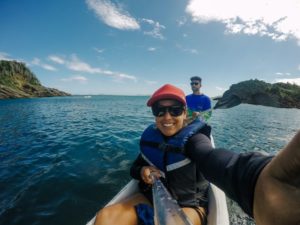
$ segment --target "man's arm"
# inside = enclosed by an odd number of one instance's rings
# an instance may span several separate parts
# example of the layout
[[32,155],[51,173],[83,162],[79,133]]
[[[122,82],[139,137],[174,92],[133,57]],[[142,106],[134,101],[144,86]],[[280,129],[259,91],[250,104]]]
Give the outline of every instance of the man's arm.
[[212,116],[212,112],[211,101],[209,97],[208,96],[204,96],[206,97],[204,103],[203,109],[200,113],[199,115],[204,121],[208,122],[211,116]]
[[205,177],[220,188],[230,197],[238,203],[244,211],[255,219],[257,225],[300,225],[300,130],[298,132],[285,148],[278,153],[273,159],[258,153],[236,153],[225,150],[212,150],[204,144],[205,142],[204,138],[193,136],[190,143],[187,153],[198,165]]
[[192,137],[187,145],[187,154],[192,160],[196,162],[198,167],[208,181],[212,182],[226,193],[226,195],[238,203],[243,210],[249,215],[253,217],[253,202],[255,185],[258,177],[261,171],[267,163],[271,160],[272,156],[267,156],[263,154],[255,152],[243,153],[238,153],[223,149],[213,149],[209,143],[210,141],[204,134],[197,134]]
[[262,171],[258,178],[255,190],[254,203],[254,217],[257,225],[300,225],[300,130],[298,132],[285,148],[279,152],[276,156]]
[[199,115],[202,119],[203,118],[204,121],[208,122],[208,121],[212,115],[212,109],[208,109],[208,110],[200,112]]

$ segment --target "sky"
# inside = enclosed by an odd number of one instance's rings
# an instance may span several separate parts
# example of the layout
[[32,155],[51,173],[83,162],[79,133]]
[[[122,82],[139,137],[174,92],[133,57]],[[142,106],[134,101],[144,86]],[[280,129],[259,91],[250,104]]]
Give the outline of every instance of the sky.
[[0,60],[14,60],[24,62],[37,77],[44,86],[55,88],[74,94],[89,95],[103,94],[122,95],[148,95],[164,84],[169,83],[182,88],[186,94],[191,93],[189,77],[199,75],[202,79],[202,92],[212,97],[222,95],[232,84],[251,79],[263,80],[269,83],[281,82],[300,83],[300,0],[253,0],[249,1],[233,0],[125,0],[121,1],[111,0],[53,0],[49,1],[31,0],[22,1],[16,0],[0,0]]

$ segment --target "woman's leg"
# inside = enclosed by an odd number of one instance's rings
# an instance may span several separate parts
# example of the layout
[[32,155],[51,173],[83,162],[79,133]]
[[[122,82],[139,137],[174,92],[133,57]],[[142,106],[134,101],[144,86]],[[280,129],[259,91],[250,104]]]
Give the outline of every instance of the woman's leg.
[[194,225],[206,225],[207,218],[206,217],[206,211],[203,207],[193,208],[185,207],[183,208],[182,208],[184,212],[192,223]]
[[95,224],[96,225],[136,225],[138,224],[138,220],[136,212],[134,206],[140,203],[143,203],[151,205],[151,204],[142,194],[138,193],[124,201],[124,202],[105,207],[98,212],[96,217]]

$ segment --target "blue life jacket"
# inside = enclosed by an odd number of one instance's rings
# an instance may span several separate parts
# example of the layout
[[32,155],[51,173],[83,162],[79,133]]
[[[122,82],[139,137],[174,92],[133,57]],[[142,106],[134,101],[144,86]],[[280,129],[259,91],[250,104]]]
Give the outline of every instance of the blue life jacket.
[[[184,148],[186,143],[191,136],[197,133],[207,125],[199,120],[195,120],[195,121],[182,129],[177,134],[165,141],[165,139],[161,132],[156,128],[155,124],[150,125],[144,132],[142,135],[140,142],[141,155],[149,164],[154,166],[161,170],[164,173],[171,171],[189,164],[192,161],[184,155]],[[168,152],[167,157],[165,155],[166,152]]]
[[190,124],[182,129],[174,136],[167,138],[159,131],[154,124],[150,125],[144,132],[141,137],[140,146],[141,155],[148,164],[157,167],[161,172],[164,178],[163,181],[173,197],[176,199],[179,205],[188,207],[201,206],[205,207],[208,201],[207,194],[209,183],[198,169],[196,163],[192,161],[184,154],[185,150],[184,148],[190,137],[197,133],[202,133],[209,137],[210,137],[210,127],[198,119],[196,119]]

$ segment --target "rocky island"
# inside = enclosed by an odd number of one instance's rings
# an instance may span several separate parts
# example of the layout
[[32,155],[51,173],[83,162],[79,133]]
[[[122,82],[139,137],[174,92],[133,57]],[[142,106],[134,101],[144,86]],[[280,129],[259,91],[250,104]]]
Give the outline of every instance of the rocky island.
[[34,74],[28,69],[24,63],[13,61],[0,60],[0,99],[17,98],[24,98],[41,97],[64,96],[69,96],[70,94],[53,88],[49,88],[42,86],[40,82]]
[[216,104],[214,108],[216,109],[221,108],[221,109],[234,107],[242,103],[275,107],[286,108],[296,108],[300,109],[300,86],[295,84],[285,83],[276,83],[272,84],[262,81],[254,79],[256,80],[251,80],[245,81],[232,85],[229,90],[226,91]]

